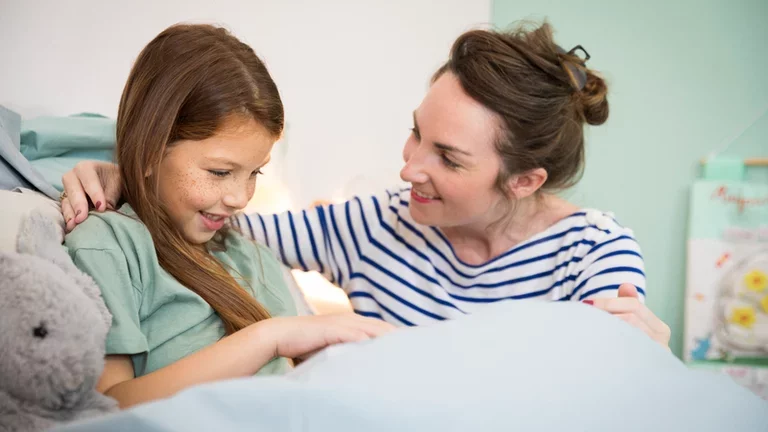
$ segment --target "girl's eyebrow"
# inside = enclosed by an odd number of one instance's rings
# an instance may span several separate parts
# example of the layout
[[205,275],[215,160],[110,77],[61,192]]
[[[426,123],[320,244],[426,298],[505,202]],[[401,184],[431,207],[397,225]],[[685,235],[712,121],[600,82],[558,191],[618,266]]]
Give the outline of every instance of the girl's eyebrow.
[[240,164],[236,162],[226,158],[220,157],[206,157],[207,161],[214,162],[222,164],[227,165],[234,168],[240,168],[241,166]]
[[[223,157],[205,157],[208,161],[226,165],[234,169],[239,169],[243,166],[239,163]],[[259,167],[259,168],[263,167],[269,163],[271,159],[271,153],[266,159]]]

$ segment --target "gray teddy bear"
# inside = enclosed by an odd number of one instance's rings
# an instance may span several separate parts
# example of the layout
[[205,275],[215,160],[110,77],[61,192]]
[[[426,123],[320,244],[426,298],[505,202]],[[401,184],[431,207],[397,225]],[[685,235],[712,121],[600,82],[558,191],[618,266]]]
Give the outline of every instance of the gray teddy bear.
[[104,414],[118,409],[116,401],[97,392],[95,388],[104,367],[105,339],[111,324],[111,316],[100,295],[100,290],[91,278],[75,267],[65,249],[57,240],[60,236],[55,222],[38,213],[33,213],[22,223],[17,246],[18,253],[0,253],[0,431],[42,431],[73,421]]

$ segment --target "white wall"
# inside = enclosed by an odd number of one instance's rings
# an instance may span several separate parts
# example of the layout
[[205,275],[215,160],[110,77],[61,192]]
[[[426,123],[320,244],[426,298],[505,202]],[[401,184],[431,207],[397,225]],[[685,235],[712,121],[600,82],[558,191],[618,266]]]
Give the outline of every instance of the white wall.
[[356,189],[382,188],[399,182],[400,152],[411,122],[411,111],[419,104],[432,73],[447,56],[452,41],[464,30],[490,22],[490,0],[394,0],[390,1],[210,0],[123,1],[85,0],[68,1],[0,0],[0,102],[27,118],[43,114],[66,115],[88,111],[115,117],[122,88],[132,63],[142,47],[166,26],[181,21],[222,23],[250,45],[266,61],[283,95],[287,118],[286,135],[273,154],[277,163],[268,170],[261,192],[275,191],[280,180],[289,191],[289,200],[273,205],[301,207],[316,199],[329,199]]

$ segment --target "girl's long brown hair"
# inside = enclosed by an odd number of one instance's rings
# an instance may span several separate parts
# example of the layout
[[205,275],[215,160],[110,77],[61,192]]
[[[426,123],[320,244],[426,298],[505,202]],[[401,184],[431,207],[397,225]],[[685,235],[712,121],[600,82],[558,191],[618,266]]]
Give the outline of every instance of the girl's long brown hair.
[[202,140],[212,136],[228,116],[235,115],[249,115],[272,133],[277,140],[284,127],[284,110],[278,90],[265,66],[249,46],[241,42],[224,29],[208,25],[175,25],[162,32],[145,47],[136,60],[122,94],[117,121],[116,157],[122,174],[122,195],[148,229],[153,239],[160,265],[181,283],[204,299],[217,313],[224,323],[227,335],[270,316],[268,311],[251,296],[206,249],[189,243],[172,223],[159,198],[157,188],[160,163],[168,147],[178,140]]

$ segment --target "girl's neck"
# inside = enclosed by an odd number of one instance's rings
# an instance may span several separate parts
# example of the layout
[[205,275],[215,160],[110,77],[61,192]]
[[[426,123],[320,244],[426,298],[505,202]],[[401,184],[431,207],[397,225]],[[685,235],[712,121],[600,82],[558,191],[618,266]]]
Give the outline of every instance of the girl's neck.
[[458,258],[469,265],[481,265],[501,255],[517,245],[547,229],[559,221],[577,211],[578,207],[554,195],[542,194],[542,195],[518,201],[515,205],[512,215],[506,220],[486,222],[473,226],[468,225],[455,227],[441,228],[454,250]]

